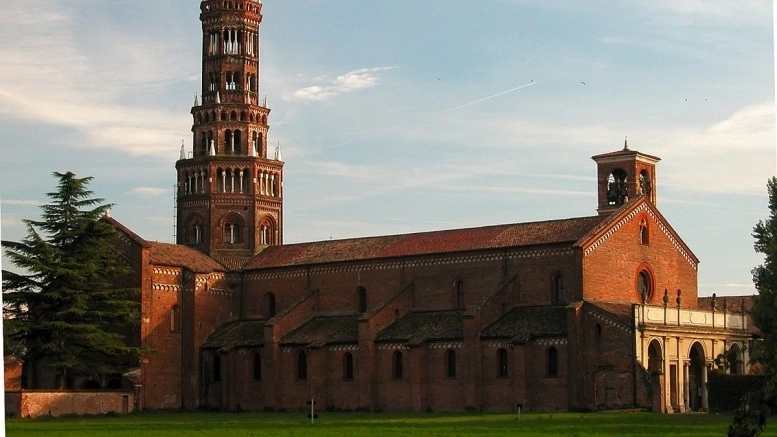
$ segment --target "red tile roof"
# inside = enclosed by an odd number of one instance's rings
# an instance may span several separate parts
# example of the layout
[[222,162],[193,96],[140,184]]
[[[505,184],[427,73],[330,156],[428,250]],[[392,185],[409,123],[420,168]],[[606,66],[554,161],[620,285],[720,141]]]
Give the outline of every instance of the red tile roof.
[[481,333],[481,338],[509,338],[514,343],[525,343],[537,337],[564,337],[568,335],[567,324],[567,311],[565,306],[535,306],[531,307],[515,307],[484,329]]
[[481,250],[554,244],[572,244],[586,234],[605,219],[601,216],[575,218],[440,231],[302,243],[268,247],[253,258],[243,269],[251,269],[279,267],[322,263],[353,261],[408,256],[461,252]]
[[150,242],[150,262],[155,265],[173,266],[184,267],[196,272],[203,273],[208,273],[214,271],[226,271],[225,267],[212,258],[190,247],[184,245],[156,242]]
[[327,316],[317,317],[309,321],[281,339],[280,345],[305,345],[309,347],[322,347],[329,344],[354,344],[358,343],[358,315],[346,315],[344,316]]
[[447,311],[424,311],[410,312],[380,332],[376,337],[375,342],[405,342],[416,345],[427,341],[444,340],[460,340],[463,336],[463,311],[449,310]]

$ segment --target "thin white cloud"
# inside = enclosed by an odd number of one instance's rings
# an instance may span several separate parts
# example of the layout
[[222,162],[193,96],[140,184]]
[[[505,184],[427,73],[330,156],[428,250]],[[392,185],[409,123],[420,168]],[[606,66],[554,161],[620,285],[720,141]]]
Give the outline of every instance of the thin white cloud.
[[293,97],[300,100],[313,101],[321,101],[328,100],[339,95],[377,86],[380,84],[380,77],[379,73],[390,70],[396,67],[385,66],[381,67],[364,68],[350,71],[344,74],[338,76],[333,80],[329,80],[325,77],[320,77],[316,79],[320,81],[329,82],[328,84],[307,86],[299,89],[293,92]]
[[0,201],[3,205],[26,206],[39,206],[43,204],[42,202],[34,200],[12,199],[3,199]]
[[131,190],[132,194],[138,195],[142,197],[149,197],[170,196],[170,189],[165,188],[151,187],[138,187]]
[[[8,119],[18,119],[46,125],[55,125],[77,131],[81,140],[76,144],[59,144],[66,147],[119,149],[134,155],[142,154],[164,156],[172,154],[181,138],[180,125],[185,129],[190,122],[184,111],[170,112],[165,109],[132,103],[134,99],[175,83],[188,81],[192,73],[180,71],[182,56],[174,45],[185,41],[154,40],[152,35],[137,34],[125,35],[126,30],[112,28],[106,20],[95,20],[96,29],[85,30],[78,24],[72,8],[56,4],[34,1],[8,5],[0,22],[0,38],[5,42],[0,59],[0,115]],[[37,24],[34,32],[29,31],[30,22]]]
[[[724,0],[644,0],[640,2],[642,9],[648,11],[663,12],[690,19],[698,23],[704,23],[717,25],[722,22],[729,26],[738,25],[744,25],[755,20],[764,19],[764,16],[770,16],[772,8],[771,1],[767,0],[740,0],[736,1]],[[749,20],[744,19],[749,16]],[[709,22],[714,19],[714,23]]]

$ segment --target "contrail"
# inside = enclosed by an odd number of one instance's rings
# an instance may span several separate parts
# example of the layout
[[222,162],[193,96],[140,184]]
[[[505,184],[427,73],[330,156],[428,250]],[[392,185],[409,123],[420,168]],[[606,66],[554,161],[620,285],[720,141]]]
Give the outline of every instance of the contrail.
[[515,91],[532,85],[536,84],[536,82],[532,81],[531,82],[508,90],[474,101],[440,112],[442,114],[450,112],[470,106],[493,98]]

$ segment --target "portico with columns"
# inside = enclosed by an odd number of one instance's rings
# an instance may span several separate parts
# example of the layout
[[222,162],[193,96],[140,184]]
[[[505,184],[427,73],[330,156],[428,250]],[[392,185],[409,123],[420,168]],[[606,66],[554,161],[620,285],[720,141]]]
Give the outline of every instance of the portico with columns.
[[727,351],[734,350],[735,362],[729,369],[719,369],[731,373],[741,373],[745,370],[743,364],[749,362],[748,343],[753,334],[748,328],[747,314],[741,309],[730,311],[725,303],[722,309],[717,309],[713,298],[712,310],[681,308],[681,293],[678,289],[675,305],[669,305],[669,293],[665,290],[664,305],[649,305],[643,304],[634,306],[635,343],[636,359],[651,375],[658,378],[659,393],[654,394],[654,407],[668,413],[680,413],[710,410],[707,384],[709,372],[717,367],[716,358]]

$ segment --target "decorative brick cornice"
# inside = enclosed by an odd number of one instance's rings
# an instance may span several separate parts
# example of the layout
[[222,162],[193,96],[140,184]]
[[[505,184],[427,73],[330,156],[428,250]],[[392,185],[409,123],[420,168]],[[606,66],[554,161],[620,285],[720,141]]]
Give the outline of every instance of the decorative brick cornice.
[[430,342],[428,347],[431,349],[459,349],[463,347],[463,341],[449,341],[447,342]]
[[483,347],[494,348],[506,348],[510,347],[510,342],[506,340],[490,340],[482,343]]
[[536,340],[536,344],[542,346],[566,345],[568,342],[567,338],[557,338],[553,339],[540,339]]
[[[483,262],[496,262],[505,258],[510,259],[531,258],[564,255],[569,255],[573,253],[572,248],[558,248],[560,249],[527,250],[504,253],[493,253],[462,256],[442,256],[431,258],[410,260],[403,263],[406,268],[426,267],[443,265],[464,264]],[[306,276],[308,273],[318,275],[343,273],[363,271],[376,271],[402,268],[403,264],[401,261],[391,261],[387,262],[370,262],[353,265],[347,265],[320,267],[309,269],[302,267],[289,271],[248,274],[245,278],[249,281],[275,279]]]
[[377,349],[380,350],[408,350],[409,348],[406,344],[402,343],[382,343],[377,345]]
[[178,292],[182,290],[182,286],[175,284],[168,284],[152,283],[152,290],[156,291],[173,292]]
[[359,350],[359,346],[354,344],[349,345],[347,344],[340,344],[336,345],[332,345],[326,348],[330,351],[357,351]]
[[234,292],[232,291],[233,290],[214,287],[209,287],[208,290],[209,293],[215,295],[231,296]]
[[155,267],[153,269],[153,273],[156,275],[181,276],[181,271],[178,269],[163,268],[159,267]]

